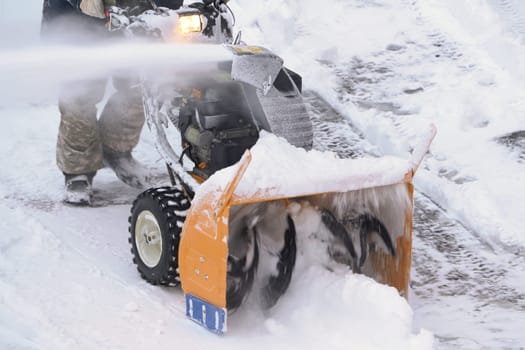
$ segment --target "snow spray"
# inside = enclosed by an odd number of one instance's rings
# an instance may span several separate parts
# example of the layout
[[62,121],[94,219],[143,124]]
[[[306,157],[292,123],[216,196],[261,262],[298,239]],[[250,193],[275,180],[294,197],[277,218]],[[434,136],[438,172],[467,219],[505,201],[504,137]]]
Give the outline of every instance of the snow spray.
[[174,75],[178,72],[185,72],[199,69],[210,64],[215,65],[219,62],[231,60],[231,55],[225,47],[219,45],[201,44],[147,43],[132,43],[115,45],[82,47],[76,46],[42,46],[0,51],[0,106],[8,105],[22,100],[27,102],[38,101],[44,96],[49,97],[51,90],[55,96],[60,86],[67,82],[72,81],[92,80],[111,76],[116,73],[126,72],[140,76],[146,74],[153,77],[165,74],[167,70]]

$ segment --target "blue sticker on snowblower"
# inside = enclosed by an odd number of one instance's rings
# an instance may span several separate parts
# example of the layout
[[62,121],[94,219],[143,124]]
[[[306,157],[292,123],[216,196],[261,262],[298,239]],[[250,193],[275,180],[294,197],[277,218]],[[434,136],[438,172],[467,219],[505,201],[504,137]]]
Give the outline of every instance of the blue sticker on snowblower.
[[209,303],[190,294],[186,294],[186,314],[189,318],[215,333],[222,334],[226,331],[226,310],[222,308],[219,308]]

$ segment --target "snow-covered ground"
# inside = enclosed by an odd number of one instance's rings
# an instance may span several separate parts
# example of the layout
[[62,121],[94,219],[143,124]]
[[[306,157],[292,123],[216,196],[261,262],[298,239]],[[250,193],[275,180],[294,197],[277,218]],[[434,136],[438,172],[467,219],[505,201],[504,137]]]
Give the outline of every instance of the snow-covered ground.
[[[309,102],[323,124],[329,116],[335,126],[330,135],[336,140],[329,149],[356,154],[367,153],[406,156],[416,135],[430,122],[437,124],[438,134],[428,157],[416,177],[416,203],[414,240],[413,287],[408,303],[391,289],[345,271],[329,272],[315,265],[297,270],[288,293],[269,314],[249,307],[231,316],[228,335],[219,338],[200,329],[184,317],[181,291],[152,287],[141,281],[131,262],[127,240],[128,207],[137,192],[122,185],[110,172],[103,169],[94,182],[100,196],[118,204],[97,208],[72,208],[61,204],[62,178],[54,164],[54,145],[59,119],[52,87],[45,94],[17,95],[16,101],[0,98],[1,131],[0,228],[0,347],[8,349],[79,349],[206,348],[351,348],[389,349],[470,348],[518,349],[525,347],[525,232],[521,227],[525,148],[525,53],[524,38],[525,8],[520,0],[267,0],[231,0],[245,42],[265,45],[284,57],[288,66],[302,74]],[[0,0],[0,28],[2,32],[0,54],[37,41],[41,0],[24,0],[23,10],[14,1]],[[136,155],[161,172],[162,166],[146,133]],[[10,92],[23,82],[0,80],[0,91]],[[355,149],[338,141],[350,140]],[[324,100],[328,107],[316,104]]]

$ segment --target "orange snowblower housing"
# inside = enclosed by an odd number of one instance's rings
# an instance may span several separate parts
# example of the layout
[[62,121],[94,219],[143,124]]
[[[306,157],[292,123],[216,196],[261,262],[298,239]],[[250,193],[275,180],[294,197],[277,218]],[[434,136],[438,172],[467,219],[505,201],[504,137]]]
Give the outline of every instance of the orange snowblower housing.
[[[420,141],[409,161],[391,157],[346,160],[334,159],[325,160],[322,164],[334,164],[331,168],[318,169],[319,164],[307,156],[326,158],[326,154],[313,154],[300,149],[294,149],[295,154],[284,156],[282,164],[277,157],[268,155],[268,149],[258,148],[259,143],[273,143],[277,138],[271,134],[263,135],[258,144],[245,154],[239,163],[216,174],[200,186],[184,224],[179,250],[179,271],[183,290],[187,297],[187,313],[189,317],[214,331],[221,333],[226,330],[227,306],[227,287],[230,223],[230,214],[233,207],[266,202],[283,201],[285,209],[291,207],[292,203],[305,204],[318,208],[338,202],[340,207],[330,209],[340,213],[349,209],[347,204],[357,197],[375,202],[376,212],[385,211],[386,220],[392,222],[390,229],[395,248],[395,255],[391,254],[385,249],[372,249],[361,271],[379,282],[395,287],[402,296],[407,297],[410,277],[412,242],[413,187],[412,179],[436,132],[434,126]],[[287,174],[294,168],[300,168],[301,177],[288,181]],[[270,170],[261,165],[270,156],[274,165]],[[276,148],[287,152],[284,142]]]

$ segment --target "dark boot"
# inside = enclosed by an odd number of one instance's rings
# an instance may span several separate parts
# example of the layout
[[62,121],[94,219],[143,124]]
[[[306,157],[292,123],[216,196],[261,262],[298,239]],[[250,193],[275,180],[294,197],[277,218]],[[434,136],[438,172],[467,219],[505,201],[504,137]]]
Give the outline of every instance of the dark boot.
[[141,189],[147,188],[151,178],[151,175],[148,169],[146,168],[139,162],[134,159],[130,152],[115,152],[108,149],[104,149],[104,163],[111,168],[112,168],[118,178],[129,186]]

